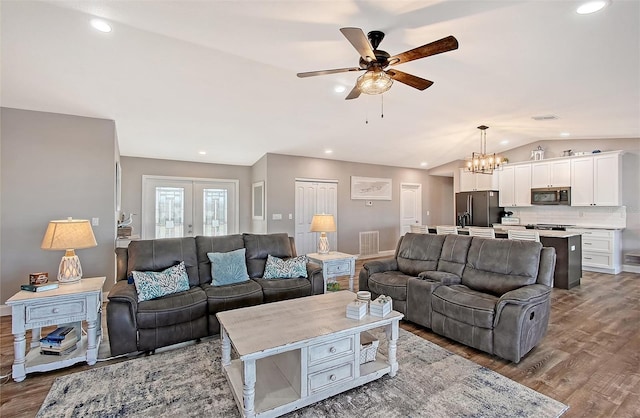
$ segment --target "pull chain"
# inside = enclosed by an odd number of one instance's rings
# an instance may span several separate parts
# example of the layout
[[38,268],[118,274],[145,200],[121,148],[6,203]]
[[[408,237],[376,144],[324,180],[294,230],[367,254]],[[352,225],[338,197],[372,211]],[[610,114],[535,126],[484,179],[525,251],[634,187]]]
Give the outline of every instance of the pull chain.
[[385,95],[381,94],[381,118],[384,118],[384,96]]

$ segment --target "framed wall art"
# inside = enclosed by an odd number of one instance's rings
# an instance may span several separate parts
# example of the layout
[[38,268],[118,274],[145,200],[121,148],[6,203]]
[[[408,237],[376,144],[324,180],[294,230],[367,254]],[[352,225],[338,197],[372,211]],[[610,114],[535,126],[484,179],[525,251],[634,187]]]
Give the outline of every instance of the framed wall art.
[[351,176],[351,200],[392,200],[392,179],[388,178],[381,178],[361,177]]
[[252,216],[254,220],[265,220],[264,189],[265,184],[264,181],[254,182],[252,188]]

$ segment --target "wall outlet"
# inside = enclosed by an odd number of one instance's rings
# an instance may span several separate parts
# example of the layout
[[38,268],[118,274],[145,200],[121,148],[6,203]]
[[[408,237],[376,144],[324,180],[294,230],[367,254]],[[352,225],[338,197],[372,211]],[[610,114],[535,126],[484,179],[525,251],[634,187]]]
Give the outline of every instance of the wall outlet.
[[426,216],[430,216],[430,212],[428,209],[426,212]]
[[282,220],[282,214],[274,214],[276,213],[272,214],[272,220]]
[[291,220],[293,219],[293,214],[289,213],[288,215],[288,219]]
[[373,206],[373,201],[366,201],[365,204],[367,206]]
[[99,226],[99,218],[97,217],[93,217],[91,222],[92,226]]

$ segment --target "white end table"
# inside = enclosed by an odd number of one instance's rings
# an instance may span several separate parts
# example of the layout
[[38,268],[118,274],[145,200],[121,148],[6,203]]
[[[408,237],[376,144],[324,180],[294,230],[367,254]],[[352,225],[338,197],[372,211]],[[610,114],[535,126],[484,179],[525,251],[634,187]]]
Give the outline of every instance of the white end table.
[[[12,332],[14,336],[14,359],[12,377],[17,382],[23,381],[27,373],[49,371],[69,366],[85,360],[90,366],[96,363],[101,334],[102,290],[106,277],[84,278],[77,283],[61,285],[56,289],[40,292],[20,291],[5,302],[12,308]],[[69,354],[61,356],[40,355],[41,328],[47,326],[72,324],[76,329],[76,335],[81,336],[77,349]],[[33,330],[29,353],[26,353],[26,332],[29,329]],[[87,322],[87,336],[82,336],[82,320]]]
[[320,264],[323,268],[324,288],[326,294],[327,283],[329,280],[339,276],[349,275],[349,290],[353,292],[353,283],[355,272],[355,261],[358,256],[339,252],[330,252],[326,254],[314,253],[306,254],[310,261]]

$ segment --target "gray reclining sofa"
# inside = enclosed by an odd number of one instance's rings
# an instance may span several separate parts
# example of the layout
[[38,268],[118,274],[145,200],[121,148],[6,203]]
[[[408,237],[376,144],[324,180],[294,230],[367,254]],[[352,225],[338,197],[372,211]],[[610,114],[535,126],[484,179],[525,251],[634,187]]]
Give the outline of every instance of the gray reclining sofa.
[[[324,284],[321,267],[314,263],[307,263],[307,278],[262,279],[268,255],[285,259],[296,256],[294,240],[286,234],[237,234],[226,236],[212,237],[208,236],[132,241],[127,248],[116,248],[117,270],[117,282],[108,295],[107,322],[111,354],[116,355],[139,351],[151,351],[161,347],[219,333],[220,326],[215,314],[219,312],[264,303],[324,293]],[[161,271],[180,263],[184,260],[189,281],[189,290],[146,301],[139,302],[135,286],[128,279],[132,271]],[[244,248],[249,281],[219,286],[212,286],[211,262],[206,254],[213,252],[224,253]]]
[[523,356],[536,346],[546,333],[550,311],[550,299],[556,257],[554,248],[543,247],[539,242],[479,238],[461,235],[407,234],[399,240],[394,258],[365,263],[359,275],[359,289],[371,291],[373,299],[381,294],[392,296],[394,309],[405,314],[405,319],[432,329],[436,333],[478,349],[518,363]]

